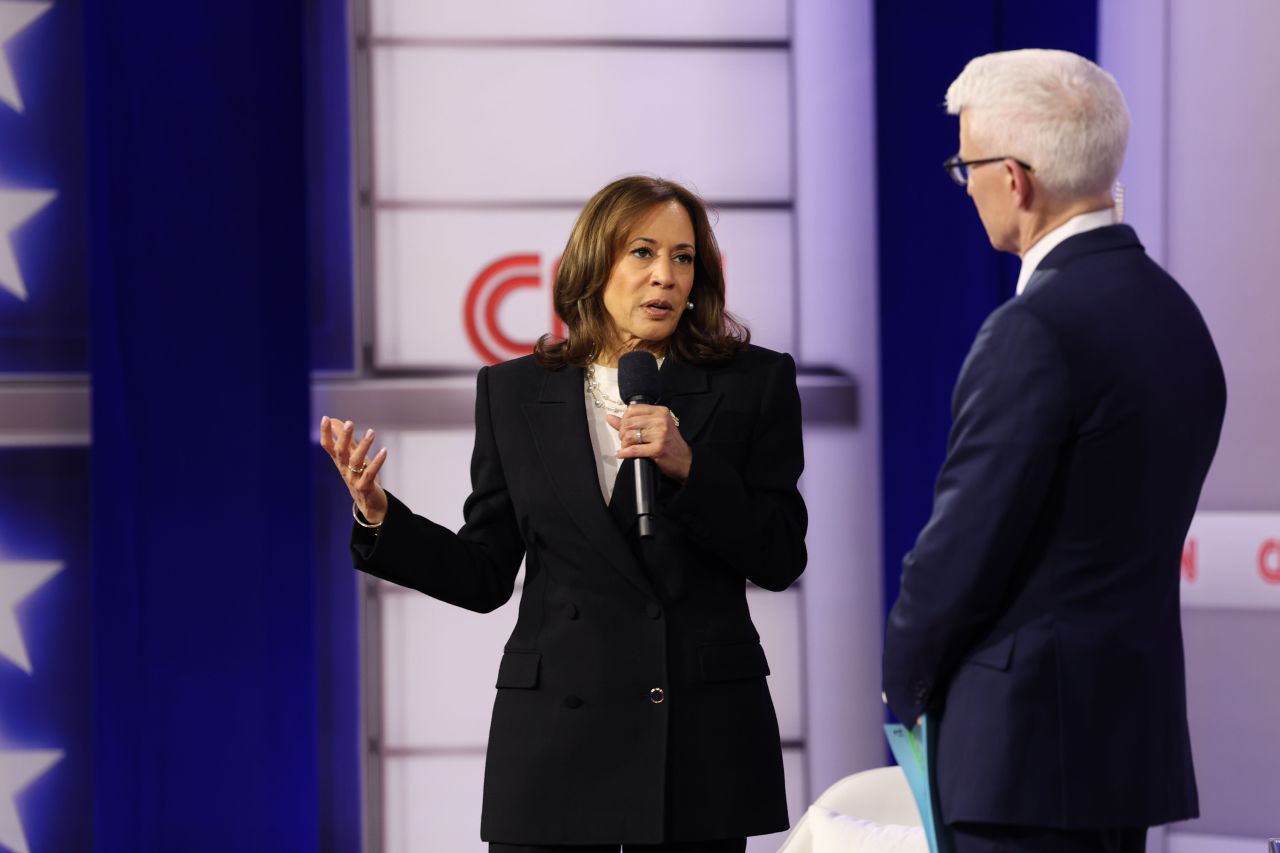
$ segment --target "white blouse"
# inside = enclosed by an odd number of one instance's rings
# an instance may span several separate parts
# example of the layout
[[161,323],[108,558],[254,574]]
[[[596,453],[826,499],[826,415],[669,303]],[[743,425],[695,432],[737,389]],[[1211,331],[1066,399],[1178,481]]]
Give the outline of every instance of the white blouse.
[[[595,378],[598,385],[595,396],[585,380],[584,388],[588,425],[599,483],[606,504],[610,501],[621,462],[616,456],[621,446],[620,433],[608,424],[606,416],[610,414],[620,415],[626,409],[621,400],[618,385],[618,369],[597,365],[593,365]],[[603,406],[596,405],[596,396],[604,402]]]
[[[606,504],[610,502],[621,463],[616,454],[621,447],[620,433],[606,421],[607,415],[612,414],[620,416],[625,413],[626,405],[622,402],[618,385],[618,368],[594,364],[593,368],[597,387],[594,393],[584,376],[584,391],[589,430],[600,488]],[[657,362],[660,368],[665,359],[660,357]],[[604,405],[597,405],[597,396]]]

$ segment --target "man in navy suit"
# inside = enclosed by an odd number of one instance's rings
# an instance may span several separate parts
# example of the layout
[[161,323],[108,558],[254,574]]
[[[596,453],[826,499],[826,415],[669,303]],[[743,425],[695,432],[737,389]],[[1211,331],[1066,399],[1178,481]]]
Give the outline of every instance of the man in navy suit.
[[953,397],[953,426],[930,520],[904,561],[901,592],[888,620],[883,673],[886,700],[899,720],[914,721],[926,710],[936,722],[938,799],[959,853],[1006,851],[1143,851],[1148,826],[1197,816],[1198,806],[1187,723],[1179,601],[1179,555],[1219,438],[1225,404],[1225,380],[1209,331],[1187,293],[1145,253],[1133,229],[1115,222],[1111,191],[1123,161],[1130,118],[1114,78],[1088,60],[1062,51],[1026,50],[987,55],[971,61],[947,92],[947,111],[960,117],[960,151],[946,168],[971,196],[993,247],[1022,257],[1017,296],[987,317],[963,365]]

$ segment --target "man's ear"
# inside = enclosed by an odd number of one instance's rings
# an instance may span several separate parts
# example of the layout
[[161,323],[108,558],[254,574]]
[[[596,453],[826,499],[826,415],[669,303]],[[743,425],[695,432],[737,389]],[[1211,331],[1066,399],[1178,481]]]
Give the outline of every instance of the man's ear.
[[1019,209],[1025,210],[1030,209],[1035,197],[1036,189],[1027,172],[1019,163],[1007,158],[1002,164],[1006,170],[1006,178],[1009,183],[1009,191],[1014,194],[1016,203]]

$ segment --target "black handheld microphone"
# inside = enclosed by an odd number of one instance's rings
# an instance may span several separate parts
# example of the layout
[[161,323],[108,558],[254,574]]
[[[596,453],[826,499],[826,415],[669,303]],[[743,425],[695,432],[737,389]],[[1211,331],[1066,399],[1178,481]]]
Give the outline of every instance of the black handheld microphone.
[[[656,404],[660,395],[660,382],[657,362],[652,353],[642,350],[632,350],[622,355],[619,361],[618,378],[620,396],[625,403]],[[654,536],[654,498],[656,469],[653,460],[648,458],[636,458],[634,467],[635,495],[639,535],[645,538]]]

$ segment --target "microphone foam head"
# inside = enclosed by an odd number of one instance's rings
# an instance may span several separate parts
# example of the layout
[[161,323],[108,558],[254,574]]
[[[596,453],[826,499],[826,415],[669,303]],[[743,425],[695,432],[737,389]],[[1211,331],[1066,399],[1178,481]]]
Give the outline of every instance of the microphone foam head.
[[623,401],[628,403],[641,401],[652,404],[660,397],[660,382],[657,361],[652,353],[642,350],[633,350],[621,355],[619,362],[618,379],[620,395]]

